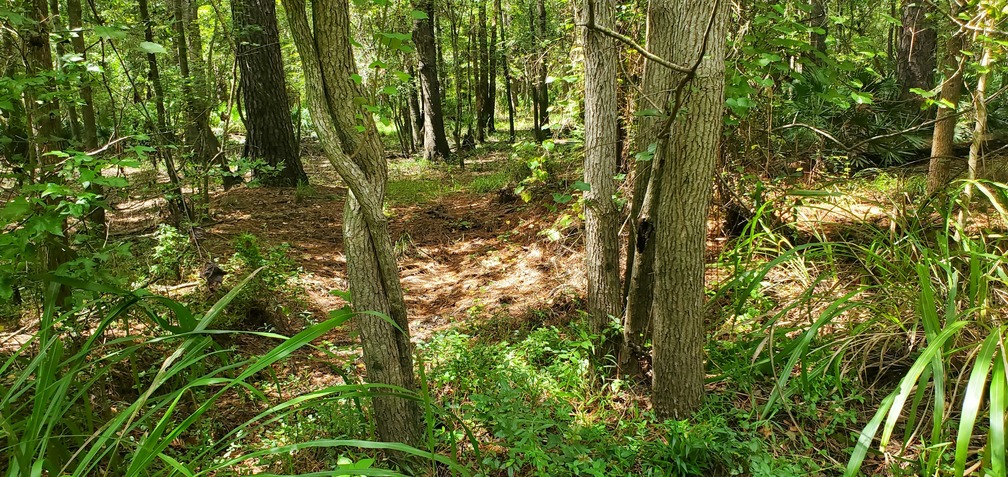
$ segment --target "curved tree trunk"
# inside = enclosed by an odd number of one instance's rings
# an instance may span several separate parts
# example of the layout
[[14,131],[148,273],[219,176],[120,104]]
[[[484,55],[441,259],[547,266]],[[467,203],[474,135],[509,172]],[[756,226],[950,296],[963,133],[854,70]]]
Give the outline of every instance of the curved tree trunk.
[[247,132],[243,157],[264,160],[270,167],[269,172],[258,168],[254,174],[266,186],[294,186],[300,183],[307,183],[308,179],[298,154],[298,145],[291,119],[284,68],[276,19],[275,0],[234,0],[231,5],[236,37],[236,53],[241,75],[240,86],[244,105]]
[[[370,114],[363,114],[354,99],[363,95],[360,87],[350,79],[357,71],[350,44],[349,16],[347,0],[313,0],[312,5],[313,26],[309,24],[304,0],[282,0],[304,68],[309,107],[321,142],[334,167],[350,190],[345,208],[343,231],[349,282],[354,308],[359,311],[376,311],[388,316],[390,321],[367,314],[359,314],[357,323],[360,329],[369,383],[387,384],[410,390],[416,390],[406,309],[386,217],[382,211],[387,177],[387,165],[377,130]],[[420,440],[421,413],[416,401],[392,396],[376,396],[372,402],[380,440],[417,444]]]

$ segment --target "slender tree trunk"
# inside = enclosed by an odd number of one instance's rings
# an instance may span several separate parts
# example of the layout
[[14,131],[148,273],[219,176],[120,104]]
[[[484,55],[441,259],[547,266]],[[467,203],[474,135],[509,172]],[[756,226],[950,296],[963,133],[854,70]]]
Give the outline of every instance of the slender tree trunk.
[[489,116],[489,104],[490,100],[489,83],[489,52],[487,28],[486,0],[480,0],[478,11],[476,42],[477,51],[474,74],[475,79],[476,125],[476,140],[481,143],[485,141],[485,133]]
[[535,5],[534,0],[530,0],[528,11],[528,15],[530,26],[530,32],[532,43],[536,47],[532,54],[534,55],[532,63],[533,70],[530,74],[526,68],[529,85],[529,96],[533,114],[533,125],[532,130],[534,139],[539,143],[545,139],[541,129],[541,119],[542,113],[540,110],[539,95],[539,83],[536,77],[538,73],[538,63],[542,61],[542,54],[539,50],[539,46],[543,44],[542,38],[539,35],[536,25]]
[[537,97],[540,122],[538,128],[541,138],[540,140],[544,140],[549,134],[549,128],[550,122],[548,108],[550,103],[547,79],[547,65],[549,44],[551,35],[548,32],[547,13],[545,7],[545,0],[536,0],[538,19],[539,34],[538,39],[542,49],[539,53],[537,64],[538,73],[537,84]]
[[[662,205],[656,209],[655,223],[656,257],[652,311],[654,319],[653,340],[653,403],[656,414],[661,417],[685,418],[698,408],[703,399],[705,373],[704,342],[706,220],[711,196],[714,171],[723,124],[724,96],[724,63],[727,9],[725,3],[717,0],[654,0],[649,15],[649,27],[672,30],[672,52],[668,59],[677,64],[691,64],[702,55],[695,77],[683,89],[681,117],[667,130],[662,131],[654,160],[659,162],[653,173],[662,175],[660,182]],[[706,28],[713,12],[714,20],[709,33]]]
[[497,85],[496,81],[498,60],[498,23],[499,15],[494,9],[490,25],[490,36],[488,48],[488,79],[487,102],[487,116],[486,120],[488,132],[492,133],[496,132],[495,119],[496,111]]
[[[406,309],[386,217],[382,211],[387,177],[387,164],[374,122],[354,100],[362,94],[359,85],[348,80],[357,70],[350,44],[351,35],[347,0],[312,0],[312,17],[314,25],[309,24],[304,0],[282,0],[303,65],[309,104],[320,140],[331,162],[349,189],[344,218],[344,239],[350,287],[354,308],[359,311],[375,311],[386,315],[389,320],[366,314],[359,314],[357,323],[360,330],[369,382],[386,384],[412,391],[416,389]],[[375,396],[373,400],[379,440],[419,444],[422,415],[416,401],[392,396]],[[357,133],[359,124],[365,129],[362,133]]]
[[501,0],[494,0],[495,4],[495,9],[499,22],[499,26],[501,46],[499,50],[500,54],[500,62],[505,81],[505,90],[508,106],[509,132],[509,140],[513,143],[516,137],[514,121],[515,111],[515,102],[512,87],[512,79],[508,59],[508,50],[506,46],[504,13],[501,7]]
[[[181,181],[178,175],[171,149],[162,147],[159,153],[164,160],[166,173],[168,175],[171,186],[171,193],[167,200],[173,223],[178,224],[185,220],[193,220],[181,186]],[[148,78],[151,83],[154,94],[157,124],[155,136],[163,147],[172,142],[172,135],[167,126],[167,115],[164,100],[164,93],[159,71],[159,67],[155,53],[148,53],[147,58],[149,69]],[[146,41],[153,42],[153,26],[149,11],[148,0],[138,0],[138,7],[141,19],[144,25],[144,36]]]
[[[827,50],[826,40],[828,31],[829,19],[825,9],[824,0],[811,0],[811,13],[809,23],[812,30],[809,34],[809,38],[813,51],[826,56]],[[820,57],[814,57],[812,62],[820,63]]]
[[[55,32],[58,32],[57,39],[55,43],[56,51],[56,70],[61,71],[65,69],[64,59],[68,53],[66,48],[68,41],[63,38],[65,29],[63,25],[63,17],[60,13],[60,9],[59,0],[49,0],[50,21]],[[80,120],[76,106],[72,101],[68,101],[64,106],[67,111],[71,136],[76,142],[83,143],[82,130]]]
[[291,119],[284,68],[276,19],[275,0],[232,0],[232,11],[235,28],[237,49],[236,53],[241,76],[240,86],[245,109],[246,127],[247,132],[243,157],[251,159],[260,159],[270,166],[269,170],[257,169],[254,173],[265,186],[294,186],[300,183],[307,183],[308,179],[298,154],[298,145]]
[[[82,78],[79,92],[82,102],[80,109],[80,115],[82,123],[82,128],[81,132],[83,145],[86,150],[91,151],[98,149],[97,128],[93,95],[90,77],[85,74]],[[67,10],[69,27],[72,33],[71,42],[74,53],[79,56],[86,62],[87,56],[84,39],[84,32],[82,26],[82,9],[81,0],[67,0]],[[106,231],[106,222],[105,209],[101,207],[94,207],[88,214],[88,218],[93,225],[98,228],[98,232],[103,235]],[[90,191],[98,195],[102,195],[101,188],[92,185]],[[99,169],[95,174],[102,174]]]
[[[963,74],[965,67],[966,59],[962,52],[965,48],[967,31],[960,31],[953,34],[948,40],[942,68],[945,78],[942,84],[940,98],[943,103],[952,104],[954,108],[939,107],[937,111],[937,121],[933,130],[931,155],[929,165],[927,184],[928,193],[933,194],[945,188],[958,172],[961,161],[954,154],[953,150],[956,125],[958,121],[958,106],[964,86]],[[955,7],[957,0],[953,0],[954,11],[958,12],[962,9]]]
[[[986,139],[988,119],[987,102],[987,91],[992,61],[992,52],[990,44],[985,44],[979,65],[980,71],[973,97],[973,105],[975,113],[975,124],[968,159],[968,179],[973,180],[978,179],[978,170],[983,154],[983,149]],[[964,199],[965,205],[960,209],[959,222],[960,228],[964,229],[967,225],[969,219],[971,202],[974,188],[972,183],[968,183],[964,190]],[[984,36],[990,36],[991,32],[987,12],[980,10],[981,19],[980,23],[983,27]]]
[[411,77],[407,99],[409,110],[411,129],[412,133],[413,149],[415,151],[423,147],[424,141],[424,119],[421,107],[420,93],[418,89],[415,77],[415,71],[410,67],[409,73]]
[[927,16],[931,10],[930,3],[916,0],[904,0],[902,11],[902,25],[897,52],[897,79],[901,89],[901,95],[904,99],[911,100],[919,106],[923,100],[919,95],[910,92],[911,87],[930,91],[933,84],[933,77],[936,65],[937,33]]
[[434,11],[432,5],[432,0],[417,0],[415,5],[416,9],[427,14],[427,18],[421,18],[414,21],[413,37],[416,47],[419,60],[420,81],[422,92],[424,127],[424,140],[423,149],[425,158],[429,160],[439,159],[446,160],[450,157],[450,150],[445,133],[442,106],[442,98],[437,69],[437,55],[433,24],[434,20]]
[[[594,30],[584,28],[585,76],[584,130],[585,138],[584,181],[590,188],[585,194],[585,241],[588,287],[587,302],[589,323],[593,334],[604,336],[610,328],[612,320],[621,316],[622,303],[620,281],[619,214],[613,198],[617,188],[614,178],[618,172],[619,162],[616,153],[618,107],[616,103],[616,62],[617,52],[613,39]],[[611,0],[584,0],[581,11],[584,22],[612,29],[615,22],[615,2]],[[612,340],[605,338],[596,347],[596,357],[600,362],[613,353]]]
[[461,86],[462,71],[461,66],[460,52],[458,42],[459,36],[457,12],[453,9],[448,12],[450,32],[450,39],[452,47],[452,53],[454,68],[454,76],[453,80],[455,93],[455,119],[453,127],[453,138],[456,148],[460,149],[462,141],[461,134],[461,128],[463,120],[463,100]]

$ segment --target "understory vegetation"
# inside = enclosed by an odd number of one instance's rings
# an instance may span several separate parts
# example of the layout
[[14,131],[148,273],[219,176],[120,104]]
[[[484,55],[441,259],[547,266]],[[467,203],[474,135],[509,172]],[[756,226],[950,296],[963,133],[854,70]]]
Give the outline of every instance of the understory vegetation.
[[847,0],[415,0],[88,0],[5,0],[0,3],[0,340],[0,474],[8,476],[509,476],[1008,476],[1008,175],[1004,0],[858,2]]

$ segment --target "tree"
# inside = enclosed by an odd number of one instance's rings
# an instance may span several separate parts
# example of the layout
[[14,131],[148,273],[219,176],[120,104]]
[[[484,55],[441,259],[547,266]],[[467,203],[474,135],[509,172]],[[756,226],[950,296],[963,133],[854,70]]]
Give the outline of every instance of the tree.
[[546,53],[549,42],[547,26],[547,16],[544,0],[530,0],[529,9],[530,29],[534,45],[536,45],[534,71],[535,69],[535,78],[531,93],[533,110],[533,133],[536,140],[541,141],[545,140],[550,122],[548,110],[549,104],[549,94],[547,81],[547,62]]
[[[946,44],[946,50],[942,68],[945,78],[941,86],[940,101],[933,133],[927,180],[927,192],[933,194],[946,187],[958,172],[961,161],[955,156],[953,151],[958,112],[957,110],[964,86],[963,74],[966,64],[966,58],[962,51],[966,45],[966,36],[968,32],[964,29],[959,29],[950,36]],[[966,7],[958,0],[951,0],[952,10],[956,15]]]
[[937,33],[928,17],[931,10],[930,3],[911,0],[906,0],[902,7],[901,19],[902,25],[898,43],[896,63],[897,67],[897,79],[903,97],[913,101],[919,105],[922,100],[920,96],[910,92],[914,88],[926,90],[931,90],[936,65]]
[[236,39],[236,57],[241,74],[240,87],[244,106],[247,135],[242,157],[263,160],[269,167],[268,171],[258,167],[254,173],[265,186],[292,186],[309,181],[300,160],[297,139],[291,121],[284,68],[276,19],[275,0],[235,0],[231,3]]
[[416,10],[423,13],[422,18],[416,18],[414,22],[413,39],[416,45],[419,63],[424,132],[423,155],[428,160],[438,159],[447,160],[450,155],[450,150],[445,133],[440,82],[438,78],[437,61],[437,51],[434,32],[432,0],[418,0],[415,6]]
[[[622,303],[620,281],[619,230],[619,215],[613,197],[616,192],[615,178],[619,162],[616,149],[618,108],[616,102],[616,49],[613,39],[595,29],[586,27],[584,31],[585,75],[585,91],[584,120],[585,138],[584,181],[589,188],[585,193],[585,254],[588,283],[587,302],[589,321],[593,334],[600,335],[605,333],[612,318],[621,316]],[[585,0],[580,10],[586,24],[609,28],[615,23],[615,5],[613,0]],[[596,347],[597,357],[602,358],[614,351],[610,345],[604,343]]]
[[[809,20],[810,30],[809,36],[810,44],[814,52],[820,53],[826,55],[826,43],[828,32],[829,18],[825,10],[824,0],[811,0],[811,12]],[[817,57],[812,60],[817,63],[821,60]]]
[[[384,151],[373,120],[357,99],[363,97],[363,91],[352,79],[357,70],[350,44],[351,38],[347,0],[313,0],[311,14],[313,25],[309,24],[304,0],[282,0],[302,63],[310,111],[321,143],[334,167],[349,189],[344,215],[343,233],[350,290],[355,310],[382,313],[389,319],[363,313],[358,317],[368,382],[386,384],[409,390],[416,389],[405,304],[387,221],[383,211],[387,172]],[[380,440],[419,443],[421,415],[417,403],[409,399],[387,395],[374,397],[374,413]]]
[[669,51],[668,60],[679,65],[695,62],[692,72],[681,78],[666,114],[671,115],[661,126],[655,151],[650,188],[661,202],[655,209],[652,223],[656,257],[652,306],[653,328],[653,403],[657,416],[685,418],[701,404],[704,393],[704,341],[706,220],[711,196],[714,169],[723,124],[724,92],[724,63],[727,8],[718,0],[652,0],[648,15],[649,46],[654,51]]
[[[190,7],[190,0],[173,0],[174,26],[175,39],[178,56],[179,73],[182,79],[182,87],[186,108],[185,133],[184,138],[194,157],[200,164],[209,164],[217,155],[221,146],[209,126],[209,109],[201,58],[201,47],[194,48],[202,42],[197,40],[198,26],[191,25],[198,20],[194,16],[195,10]],[[192,62],[196,67],[190,68]],[[194,47],[190,47],[190,39]]]

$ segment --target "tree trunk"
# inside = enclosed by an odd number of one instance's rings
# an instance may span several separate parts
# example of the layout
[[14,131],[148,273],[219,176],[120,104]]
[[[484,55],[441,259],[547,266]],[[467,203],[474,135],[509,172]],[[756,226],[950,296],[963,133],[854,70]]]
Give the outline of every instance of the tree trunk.
[[915,0],[905,0],[902,9],[902,26],[897,51],[897,78],[903,98],[914,102],[919,106],[924,99],[918,95],[910,92],[911,87],[930,91],[933,84],[933,77],[936,65],[937,33],[927,16],[931,9],[928,3]]
[[[354,100],[363,94],[360,87],[349,79],[357,70],[350,44],[351,37],[347,0],[313,0],[311,16],[315,25],[309,25],[304,0],[282,0],[302,62],[309,105],[321,143],[334,167],[350,190],[345,208],[343,232],[349,283],[356,311],[375,311],[386,315],[391,321],[367,314],[359,314],[358,321],[369,382],[386,384],[412,391],[416,389],[405,304],[387,221],[382,209],[387,177],[387,165],[377,130],[371,117]],[[375,396],[373,408],[380,440],[419,444],[422,413],[415,401],[393,396]]]
[[[166,173],[168,175],[171,186],[171,193],[168,198],[168,205],[171,217],[171,222],[177,225],[183,221],[193,219],[188,207],[174,161],[171,148],[161,147],[159,153],[164,160]],[[149,68],[148,75],[154,94],[157,124],[155,133],[158,143],[164,146],[172,142],[172,135],[167,126],[167,115],[164,100],[164,93],[159,71],[159,67],[155,53],[148,53],[147,57]],[[147,42],[153,42],[153,25],[149,13],[148,0],[138,0],[138,7],[141,19],[144,25],[144,37]]]
[[[605,336],[614,317],[620,317],[622,306],[620,282],[619,215],[613,197],[617,190],[615,179],[619,163],[616,153],[618,107],[616,103],[616,49],[613,39],[595,30],[584,28],[585,77],[584,124],[585,138],[584,181],[590,188],[585,194],[585,218],[586,262],[588,283],[587,302],[589,324],[593,334]],[[615,22],[615,2],[611,0],[586,0],[580,9],[585,24],[594,24],[612,29]],[[596,347],[596,357],[600,362],[614,351],[611,340],[604,339]]]
[[[649,28],[672,30],[672,51],[669,60],[677,64],[692,64],[702,55],[696,74],[683,90],[681,117],[667,130],[662,131],[654,160],[659,162],[653,173],[660,174],[661,204],[655,217],[656,257],[652,311],[654,319],[653,342],[653,405],[658,417],[685,418],[698,408],[703,399],[705,371],[704,342],[706,220],[711,196],[713,176],[723,123],[724,99],[724,63],[727,7],[717,0],[653,0],[649,18]],[[706,28],[713,12],[714,20],[709,34]]]
[[[26,88],[25,95],[32,154],[38,171],[39,182],[44,183],[60,180],[54,171],[48,170],[60,159],[48,153],[59,150],[63,141],[59,105],[54,98],[57,89],[53,79],[53,63],[50,39],[52,17],[49,12],[46,0],[31,0],[27,7],[27,14],[35,23],[26,27],[23,36],[25,56],[25,73],[28,78],[40,79],[40,84]],[[70,258],[69,244],[64,234],[48,233],[39,248],[39,259],[47,272],[54,272]],[[70,292],[68,287],[61,285],[55,303],[58,308],[63,308]],[[66,228],[66,219],[62,218],[61,230]]]
[[[56,70],[63,71],[65,67],[64,59],[67,53],[66,46],[67,42],[64,37],[66,30],[62,23],[63,19],[59,12],[59,0],[49,0],[50,23],[54,32],[58,34],[55,42],[56,52]],[[67,111],[69,122],[71,137],[78,142],[83,143],[80,120],[75,103],[69,100],[64,106]],[[63,127],[61,120],[61,129]]]
[[241,76],[240,85],[245,111],[246,128],[247,132],[243,157],[263,160],[270,167],[266,170],[257,167],[255,173],[260,182],[268,186],[294,186],[300,183],[307,183],[308,179],[298,155],[298,145],[291,119],[284,68],[276,19],[275,0],[233,0],[232,11],[236,37],[236,53]]
[[[655,164],[655,153],[659,140],[661,125],[665,120],[654,114],[646,114],[639,118],[635,149],[640,155],[635,162],[633,199],[631,203],[632,226],[627,246],[627,269],[625,275],[625,288],[624,333],[619,362],[622,374],[634,377],[643,377],[639,362],[647,357],[645,343],[651,338],[652,318],[651,312],[653,295],[655,256],[655,241],[654,226],[657,206],[661,203],[660,175],[652,176],[651,172]],[[643,88],[644,93],[639,103],[642,110],[661,111],[669,115],[674,103],[671,93],[676,85],[676,78],[662,65],[649,61],[645,65]],[[671,29],[667,27],[668,5],[653,4],[648,8],[656,11],[649,15],[646,43],[651,52],[663,58],[672,57],[673,37]]]
[[[82,123],[82,139],[85,150],[93,151],[98,148],[97,128],[92,88],[89,76],[85,75],[81,79],[81,83],[79,92],[82,102],[80,109],[80,116]],[[74,52],[86,62],[87,56],[82,25],[82,9],[81,0],[67,0],[68,23],[72,33],[71,44]],[[98,232],[103,235],[106,231],[106,216],[104,207],[94,207],[88,214],[88,218],[93,225],[98,228]],[[92,185],[90,191],[98,195],[102,194],[101,188]],[[100,170],[95,173],[101,174]]]
[[442,106],[442,98],[437,69],[437,54],[433,27],[434,13],[431,0],[417,0],[416,9],[427,14],[427,18],[419,18],[414,21],[414,29],[413,36],[418,55],[423,108],[424,128],[423,156],[430,161],[436,159],[447,160],[450,155],[450,150],[445,133]]
[[[983,147],[987,130],[988,117],[987,104],[987,92],[992,60],[992,51],[989,43],[984,45],[979,67],[979,75],[973,97],[973,105],[975,113],[975,121],[973,135],[968,158],[968,179],[972,181],[978,179],[978,168],[983,155]],[[971,202],[974,188],[972,182],[966,184],[964,191],[964,205],[960,210],[959,223],[960,229],[965,229],[969,219]],[[980,24],[983,28],[983,35],[988,37],[991,33],[991,27],[986,11],[981,9],[980,13],[981,19]]]
[[[496,76],[498,61],[498,20],[500,15],[494,9],[492,21],[490,24],[490,36],[488,48],[488,63],[487,114],[486,121],[487,131],[491,133],[496,132],[495,122],[497,90]],[[495,2],[495,7],[498,6]]]
[[485,141],[485,133],[487,126],[490,99],[489,86],[489,52],[487,28],[486,0],[479,0],[476,41],[477,51],[474,74],[476,83],[475,87],[476,115],[476,140],[481,143]]
[[499,50],[500,56],[500,63],[503,73],[505,81],[505,89],[508,105],[509,133],[509,140],[513,143],[516,137],[514,122],[515,110],[515,105],[514,96],[512,90],[512,79],[508,61],[508,57],[505,39],[505,27],[504,14],[501,5],[501,0],[494,0],[495,4],[495,11],[499,21],[500,41],[502,44]]
[[958,121],[958,106],[964,86],[963,73],[967,59],[961,52],[966,46],[966,31],[958,31],[949,38],[946,47],[946,54],[943,64],[944,82],[942,83],[940,100],[944,103],[952,104],[954,108],[939,107],[933,132],[931,156],[929,162],[927,185],[928,195],[933,194],[945,188],[958,172],[961,161],[953,152],[956,125]]
[[409,73],[411,77],[409,84],[409,88],[407,100],[409,111],[413,145],[413,150],[415,151],[423,147],[424,141],[424,119],[422,111],[420,107],[421,101],[414,70],[410,67]]
[[[824,0],[811,0],[811,11],[809,25],[812,30],[809,34],[809,41],[814,53],[819,53],[825,56],[827,52],[826,40],[828,32],[829,18],[825,10]],[[819,57],[815,56],[812,61],[817,64],[821,61]]]
[[545,0],[536,0],[539,33],[538,39],[541,49],[538,53],[537,70],[538,70],[537,85],[537,92],[536,101],[538,102],[539,122],[537,129],[540,135],[540,140],[544,140],[549,134],[549,130],[550,122],[548,110],[549,104],[549,94],[547,80],[547,55],[549,47],[550,37],[548,32],[547,15],[545,7]]

